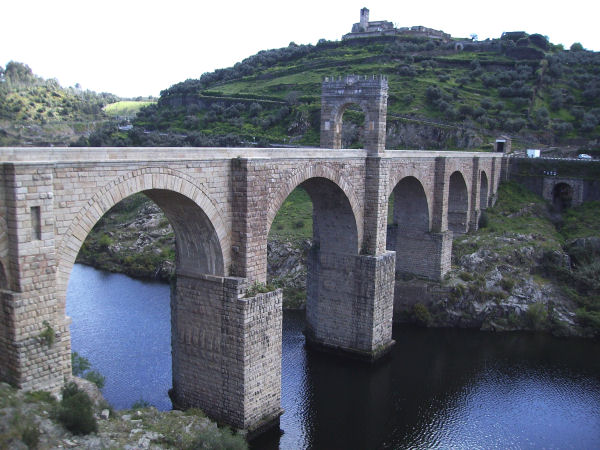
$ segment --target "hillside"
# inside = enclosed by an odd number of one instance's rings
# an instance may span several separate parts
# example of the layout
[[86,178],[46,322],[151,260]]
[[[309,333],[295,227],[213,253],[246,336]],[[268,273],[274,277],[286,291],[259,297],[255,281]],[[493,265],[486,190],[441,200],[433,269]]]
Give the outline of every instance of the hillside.
[[26,64],[11,61],[4,68],[0,66],[0,146],[67,145],[81,135],[88,135],[100,125],[107,122],[108,116],[104,114],[103,107],[118,100],[116,96],[106,93],[98,94],[78,87],[64,88],[54,79],[46,80],[35,75]]
[[[344,41],[321,41],[316,45],[297,45],[292,43],[286,48],[262,51],[230,67],[187,80],[162,91],[158,103],[142,110],[135,120],[136,128],[169,134],[172,145],[319,145],[320,85],[324,76],[384,74],[389,79],[389,87],[387,148],[469,148],[490,149],[489,140],[505,132],[516,138],[515,146],[574,146],[595,150],[600,134],[600,53],[586,51],[576,44],[569,51],[555,45],[539,34],[504,33],[501,39],[482,41],[453,41],[446,43],[422,38],[394,37],[367,38]],[[345,147],[360,147],[363,116],[359,110],[348,110],[344,117],[343,139]],[[103,142],[110,145],[113,135],[103,135]]]

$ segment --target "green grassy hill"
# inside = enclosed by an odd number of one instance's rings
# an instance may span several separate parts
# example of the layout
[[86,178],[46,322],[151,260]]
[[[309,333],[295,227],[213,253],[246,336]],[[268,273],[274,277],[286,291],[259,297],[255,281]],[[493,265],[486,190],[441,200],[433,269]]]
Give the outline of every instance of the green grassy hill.
[[4,68],[0,66],[0,145],[65,145],[74,140],[77,136],[89,134],[101,124],[107,122],[108,116],[104,114],[103,107],[118,100],[115,95],[106,93],[97,93],[77,87],[63,89],[55,79],[46,80],[33,74],[32,70],[25,64],[11,61]]
[[[457,50],[457,42],[443,43],[415,38],[387,37],[336,42],[320,41],[316,46],[291,44],[285,48],[262,51],[229,68],[202,75],[201,79],[187,80],[162,91],[158,103],[142,110],[135,121],[136,127],[184,136],[188,146],[228,138],[226,145],[294,144],[315,146],[319,144],[320,86],[324,76],[384,74],[388,78],[390,87],[388,107],[388,148],[489,148],[489,139],[501,133],[508,133],[517,137],[516,145],[526,146],[533,142],[548,145],[573,144],[585,147],[600,136],[600,54],[576,48],[567,51],[550,43],[542,36],[506,32],[502,39],[479,42],[461,42],[462,50]],[[349,110],[344,117],[344,146],[360,148],[363,116],[359,110]]]

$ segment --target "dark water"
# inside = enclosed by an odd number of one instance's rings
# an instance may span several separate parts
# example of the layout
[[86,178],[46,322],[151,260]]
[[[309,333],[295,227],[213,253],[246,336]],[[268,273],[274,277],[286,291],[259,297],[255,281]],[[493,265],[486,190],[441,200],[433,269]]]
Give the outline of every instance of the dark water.
[[[397,343],[391,356],[373,367],[306,350],[302,333],[304,322],[303,313],[285,312],[283,325],[282,406],[287,412],[281,418],[282,436],[267,435],[252,443],[254,448],[274,449],[477,448],[551,448],[600,449],[600,343],[581,340],[560,340],[548,336],[522,333],[496,334],[462,330],[440,330],[397,327],[393,332]],[[108,378],[104,396],[117,408],[125,408],[141,397],[163,410],[170,407],[166,391],[171,385],[168,286],[136,281],[121,275],[110,275],[82,266],[75,266],[69,287],[67,309],[74,321],[71,327],[73,349],[83,354]]]

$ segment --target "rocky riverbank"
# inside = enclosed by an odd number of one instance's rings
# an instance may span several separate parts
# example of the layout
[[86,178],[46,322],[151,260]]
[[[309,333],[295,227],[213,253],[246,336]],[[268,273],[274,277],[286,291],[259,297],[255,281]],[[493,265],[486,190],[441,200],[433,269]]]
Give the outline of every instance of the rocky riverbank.
[[58,400],[46,392],[25,392],[17,390],[5,383],[0,384],[0,448],[13,450],[28,449],[50,449],[71,448],[95,450],[113,448],[134,450],[143,449],[177,449],[220,448],[243,449],[247,448],[244,438],[232,433],[228,428],[220,428],[198,410],[178,411],[159,411],[152,407],[141,405],[130,410],[116,411],[112,410],[93,383],[75,378],[77,384],[92,400],[94,418],[97,423],[97,431],[87,434],[76,434],[66,429],[59,418],[60,404]]

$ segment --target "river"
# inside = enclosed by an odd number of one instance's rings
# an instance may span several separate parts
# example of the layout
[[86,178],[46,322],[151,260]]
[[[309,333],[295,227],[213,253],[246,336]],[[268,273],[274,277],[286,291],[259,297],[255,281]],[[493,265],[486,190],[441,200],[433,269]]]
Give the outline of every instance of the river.
[[[558,339],[547,335],[526,333],[494,333],[454,329],[426,329],[396,326],[394,330],[395,348],[387,359],[371,366],[304,349],[303,312],[285,311],[283,325],[282,406],[286,411],[281,420],[282,436],[272,432],[253,442],[252,447],[259,449],[497,448],[559,448],[600,449],[600,342],[577,339]],[[141,398],[161,409],[171,409],[167,391],[171,386],[169,285],[136,280],[123,275],[107,273],[76,264],[71,275],[67,297],[67,313],[73,320],[71,327],[72,349],[89,359],[95,368],[106,376],[105,397],[117,409],[127,408]]]

